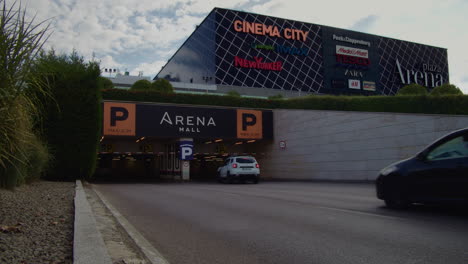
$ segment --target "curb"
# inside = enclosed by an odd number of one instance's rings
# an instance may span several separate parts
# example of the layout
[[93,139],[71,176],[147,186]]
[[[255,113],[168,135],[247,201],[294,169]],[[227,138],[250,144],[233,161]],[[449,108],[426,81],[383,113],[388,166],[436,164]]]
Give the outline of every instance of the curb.
[[109,203],[99,191],[94,188],[92,189],[118,222],[127,233],[144,255],[150,262],[152,264],[169,264],[169,262],[164,258],[160,252],[151,245],[133,226]]
[[113,264],[108,253],[102,237],[96,226],[96,222],[94,215],[88,202],[81,181],[77,179],[76,183],[74,204],[75,204],[74,234],[73,249],[73,264]]

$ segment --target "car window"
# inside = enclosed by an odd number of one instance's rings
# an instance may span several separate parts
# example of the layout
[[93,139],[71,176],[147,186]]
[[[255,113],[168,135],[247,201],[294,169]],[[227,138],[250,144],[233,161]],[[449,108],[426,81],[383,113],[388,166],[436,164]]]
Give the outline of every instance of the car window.
[[230,159],[226,159],[224,165],[226,165],[230,163]]
[[255,163],[255,160],[252,158],[236,158],[236,162],[239,163]]
[[463,136],[460,136],[450,140],[438,146],[430,152],[428,153],[427,158],[429,160],[437,160],[450,159],[468,157],[468,136],[467,135]]

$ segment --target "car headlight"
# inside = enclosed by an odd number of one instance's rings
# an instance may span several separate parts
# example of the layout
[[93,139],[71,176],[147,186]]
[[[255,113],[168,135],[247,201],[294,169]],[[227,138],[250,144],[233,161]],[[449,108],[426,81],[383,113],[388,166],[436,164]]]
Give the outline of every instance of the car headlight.
[[385,168],[380,171],[380,174],[385,176],[390,174],[394,172],[398,169],[395,165],[391,165]]

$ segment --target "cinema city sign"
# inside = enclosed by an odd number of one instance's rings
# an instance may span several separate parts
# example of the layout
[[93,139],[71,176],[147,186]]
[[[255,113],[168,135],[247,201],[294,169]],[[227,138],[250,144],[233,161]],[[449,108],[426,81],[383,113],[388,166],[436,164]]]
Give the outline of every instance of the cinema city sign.
[[285,38],[286,39],[295,40],[306,41],[309,31],[305,31],[297,29],[291,28],[286,28],[282,31],[279,30],[277,26],[270,25],[266,25],[261,23],[257,23],[238,20],[234,20],[233,27],[236,32],[240,32],[247,33],[264,36],[267,35],[271,37]]
[[400,78],[401,83],[406,84],[414,83],[426,86],[427,87],[436,87],[441,85],[445,82],[441,73],[438,66],[429,64],[422,64],[421,70],[411,70],[402,68],[402,67],[398,59],[396,59],[396,66],[398,74]]

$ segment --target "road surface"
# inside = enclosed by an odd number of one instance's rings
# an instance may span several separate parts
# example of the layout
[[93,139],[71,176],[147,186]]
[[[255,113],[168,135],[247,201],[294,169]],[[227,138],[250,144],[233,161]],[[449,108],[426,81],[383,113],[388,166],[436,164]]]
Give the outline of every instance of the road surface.
[[468,263],[468,213],[455,210],[417,206],[405,211],[395,211],[385,208],[382,201],[376,199],[374,186],[370,184],[314,183],[309,182],[262,182],[258,184],[172,183],[99,183],[93,185],[172,264],[199,264],[310,263],[322,264],[367,263],[447,263]]

